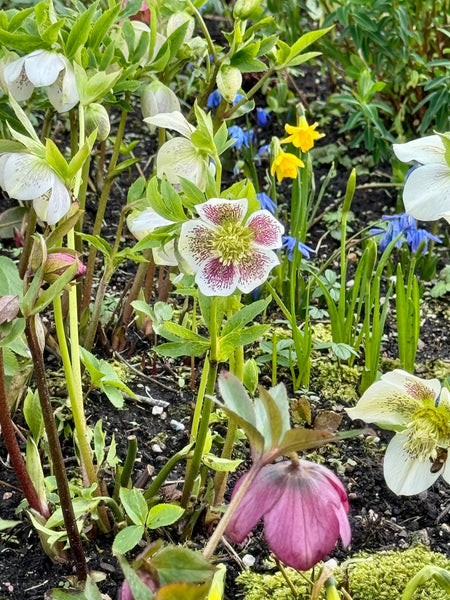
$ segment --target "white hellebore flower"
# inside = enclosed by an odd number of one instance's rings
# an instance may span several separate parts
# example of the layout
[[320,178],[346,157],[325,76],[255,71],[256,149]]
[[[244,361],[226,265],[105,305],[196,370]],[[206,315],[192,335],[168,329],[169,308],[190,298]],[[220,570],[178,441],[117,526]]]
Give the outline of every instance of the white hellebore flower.
[[29,153],[14,152],[0,154],[0,187],[6,191],[11,198],[23,201],[33,201],[33,207],[39,218],[51,225],[56,224],[69,210],[71,202],[70,194],[64,183],[50,167],[44,159]]
[[389,488],[398,495],[410,495],[417,494],[427,489],[441,476],[450,484],[450,461],[446,460],[450,442],[450,394],[447,388],[442,388],[437,379],[425,380],[398,369],[384,375],[367,389],[355,407],[346,411],[351,418],[377,423],[380,427],[397,431],[387,447],[384,462],[384,477]]
[[398,159],[405,163],[414,162],[419,165],[407,176],[403,193],[403,198],[406,212],[417,219],[427,221],[433,221],[443,217],[450,222],[450,150],[448,152],[440,135],[431,135],[402,144],[394,144],[393,149]]
[[205,190],[207,169],[209,168],[209,157],[205,153],[198,150],[191,140],[192,135],[196,130],[178,110],[173,112],[163,113],[143,119],[147,123],[154,126],[173,130],[179,133],[184,137],[174,137],[163,144],[157,153],[156,164],[157,178],[162,179],[164,175],[173,186],[179,187],[180,181],[178,177],[182,177],[194,183],[203,191]]
[[[136,217],[133,213],[127,220],[127,224],[129,229],[136,239],[140,240],[157,228],[172,224],[173,222],[166,219],[158,214],[151,208],[147,208]],[[174,240],[172,240],[160,248],[152,248],[153,257],[155,264],[159,265],[174,266],[178,265],[174,250]]]
[[237,288],[247,294],[263,283],[267,278],[271,269],[279,264],[279,260],[274,250],[281,248],[284,228],[268,210],[258,210],[245,219],[248,207],[248,199],[231,200],[214,198],[195,206],[200,218],[188,221],[182,224],[178,247],[179,252],[196,275],[195,280],[201,292],[207,296],[230,296]]
[[79,102],[79,98],[74,71],[70,63],[65,56],[42,49],[38,49],[25,56],[19,58],[6,65],[4,72],[4,79],[12,96],[18,101],[27,100],[32,94],[35,87],[46,87],[49,100],[58,112],[64,112],[70,110]]

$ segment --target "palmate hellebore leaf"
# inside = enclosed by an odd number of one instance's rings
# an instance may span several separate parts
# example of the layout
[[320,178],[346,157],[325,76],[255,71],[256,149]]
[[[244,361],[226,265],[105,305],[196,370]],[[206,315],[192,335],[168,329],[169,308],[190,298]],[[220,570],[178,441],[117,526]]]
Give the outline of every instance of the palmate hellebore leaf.
[[218,383],[223,402],[217,401],[223,409],[232,416],[239,426],[243,429],[249,440],[254,460],[258,457],[264,463],[271,462],[279,456],[287,455],[293,452],[317,447],[331,441],[336,441],[342,438],[344,434],[334,434],[327,430],[291,429],[289,415],[289,405],[286,390],[283,384],[279,384],[268,391],[260,387],[260,397],[252,400],[237,377],[227,372],[222,372],[219,377]]

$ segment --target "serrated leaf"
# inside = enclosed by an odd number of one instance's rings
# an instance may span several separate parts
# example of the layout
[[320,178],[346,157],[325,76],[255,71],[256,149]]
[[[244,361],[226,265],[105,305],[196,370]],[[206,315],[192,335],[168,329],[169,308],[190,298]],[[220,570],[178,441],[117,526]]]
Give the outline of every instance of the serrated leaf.
[[75,54],[79,47],[85,44],[90,34],[90,28],[98,3],[96,0],[82,13],[80,15],[72,26],[69,35],[65,44],[65,54],[68,59],[71,59]]
[[188,583],[194,583],[207,580],[212,576],[213,568],[200,553],[181,547],[166,547],[159,551],[151,560],[152,566],[157,569],[160,580],[162,586],[172,583],[182,581]]
[[161,503],[152,507],[149,512],[147,517],[146,526],[151,529],[153,529],[170,525],[176,522],[183,514],[186,511],[178,505],[166,503]]

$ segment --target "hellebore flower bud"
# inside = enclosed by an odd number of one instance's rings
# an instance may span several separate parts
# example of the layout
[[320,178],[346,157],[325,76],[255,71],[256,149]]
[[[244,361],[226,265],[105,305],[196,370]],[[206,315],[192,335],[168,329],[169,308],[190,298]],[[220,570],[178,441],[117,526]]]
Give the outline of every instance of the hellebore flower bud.
[[228,65],[222,65],[217,76],[217,86],[223,98],[229,103],[233,103],[236,95],[242,84],[242,74],[239,68]]
[[[155,80],[145,87],[141,99],[141,109],[144,118],[152,117],[161,113],[169,113],[177,111],[181,111],[180,103],[175,93],[168,87],[159,81]],[[155,126],[150,125],[151,129],[154,130]]]
[[85,112],[86,132],[88,136],[97,128],[97,138],[100,142],[106,140],[110,132],[110,122],[108,113],[103,105],[97,103],[93,103],[88,105]]
[[237,0],[234,6],[233,10],[233,14],[234,18],[247,19],[253,11],[260,6],[260,0]]
[[86,271],[86,267],[76,256],[69,254],[56,252],[49,254],[45,263],[43,275],[45,281],[52,283],[58,279],[67,269],[75,263],[77,263],[78,267],[73,279],[79,278],[84,275]]

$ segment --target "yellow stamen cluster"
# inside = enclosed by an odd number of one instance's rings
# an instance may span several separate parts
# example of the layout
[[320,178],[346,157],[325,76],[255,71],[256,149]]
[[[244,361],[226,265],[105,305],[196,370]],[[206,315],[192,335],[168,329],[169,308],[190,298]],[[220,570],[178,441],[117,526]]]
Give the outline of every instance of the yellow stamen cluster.
[[233,222],[229,222],[217,228],[218,230],[212,242],[212,251],[215,257],[219,258],[222,264],[227,266],[233,263],[238,263],[244,259],[251,255],[253,246],[254,232],[250,229],[239,223]]
[[412,420],[408,427],[408,439],[404,447],[405,451],[415,458],[421,461],[436,459],[438,447],[447,448],[450,444],[450,427],[449,412],[446,408],[440,407],[422,407],[413,414]]

